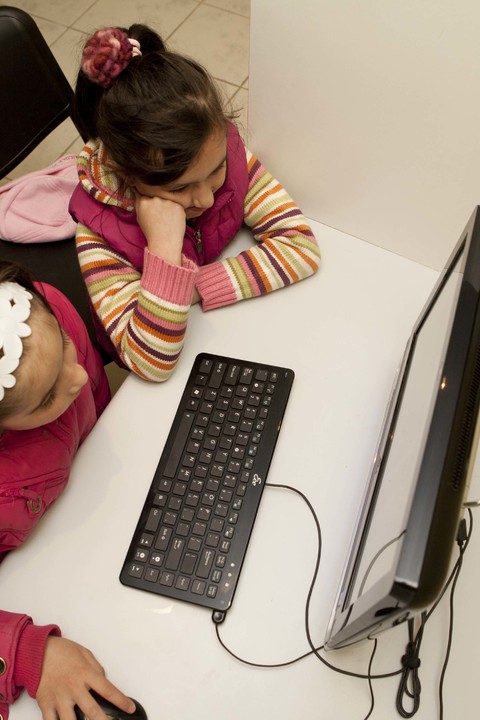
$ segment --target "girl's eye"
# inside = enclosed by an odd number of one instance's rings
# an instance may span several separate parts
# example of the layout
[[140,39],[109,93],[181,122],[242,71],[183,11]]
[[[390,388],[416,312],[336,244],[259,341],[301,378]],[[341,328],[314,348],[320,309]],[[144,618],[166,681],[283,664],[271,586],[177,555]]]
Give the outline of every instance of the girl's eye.
[[64,331],[62,329],[62,334],[63,346],[64,350],[68,345],[70,342],[71,344],[71,339],[69,335]]
[[184,191],[185,191],[187,186],[181,186],[183,187],[178,187],[173,189],[171,192],[176,193],[180,193]]

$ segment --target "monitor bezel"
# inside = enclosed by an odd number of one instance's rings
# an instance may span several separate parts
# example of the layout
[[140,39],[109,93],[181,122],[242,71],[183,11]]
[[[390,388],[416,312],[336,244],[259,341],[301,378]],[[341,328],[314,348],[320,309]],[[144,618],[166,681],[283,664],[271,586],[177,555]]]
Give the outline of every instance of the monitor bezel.
[[[447,574],[461,514],[478,414],[480,375],[480,209],[476,207],[471,217],[412,330],[392,390],[369,477],[361,504],[326,634],[325,649],[333,649],[352,644],[402,622],[428,607],[440,593]],[[421,461],[414,485],[414,493],[396,564],[367,591],[351,602],[350,596],[380,487],[418,335],[454,268],[462,274],[441,376],[449,378],[449,392],[438,390]],[[454,267],[461,256],[459,267]]]

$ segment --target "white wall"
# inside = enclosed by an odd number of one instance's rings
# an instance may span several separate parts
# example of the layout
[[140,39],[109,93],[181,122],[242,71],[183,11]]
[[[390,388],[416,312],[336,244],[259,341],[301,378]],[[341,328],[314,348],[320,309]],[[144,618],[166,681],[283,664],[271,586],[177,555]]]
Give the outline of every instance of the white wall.
[[249,96],[249,145],[264,163],[285,185],[308,217],[440,270],[480,197],[480,3],[476,0],[252,0]]

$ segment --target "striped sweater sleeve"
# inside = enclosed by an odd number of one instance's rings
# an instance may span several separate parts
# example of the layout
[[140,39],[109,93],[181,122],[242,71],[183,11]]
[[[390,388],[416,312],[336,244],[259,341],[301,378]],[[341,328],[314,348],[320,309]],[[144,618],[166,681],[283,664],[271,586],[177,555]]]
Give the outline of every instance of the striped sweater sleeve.
[[252,230],[253,236],[257,244],[237,256],[220,260],[200,268],[196,281],[196,288],[201,297],[203,310],[209,310],[249,298],[265,294],[286,286],[308,277],[317,271],[320,257],[319,249],[315,238],[302,213],[281,185],[266,171],[258,160],[247,150],[249,185],[244,204],[244,221]]
[[138,375],[150,381],[159,382],[167,380],[174,370],[183,347],[197,269],[196,264],[184,257],[182,266],[171,265],[145,248],[144,267],[142,274],[123,256],[83,225],[78,224],[76,238],[77,251],[82,272],[95,311],[124,364]]

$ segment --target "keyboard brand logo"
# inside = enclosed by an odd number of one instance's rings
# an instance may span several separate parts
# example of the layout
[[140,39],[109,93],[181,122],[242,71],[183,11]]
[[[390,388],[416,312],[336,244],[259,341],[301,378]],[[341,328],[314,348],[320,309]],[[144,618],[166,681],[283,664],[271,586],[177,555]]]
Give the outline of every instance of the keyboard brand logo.
[[259,486],[262,482],[262,479],[256,472],[252,480],[252,485],[255,486],[258,484]]

